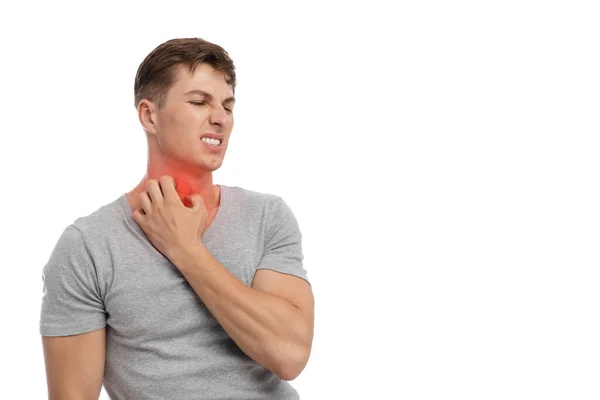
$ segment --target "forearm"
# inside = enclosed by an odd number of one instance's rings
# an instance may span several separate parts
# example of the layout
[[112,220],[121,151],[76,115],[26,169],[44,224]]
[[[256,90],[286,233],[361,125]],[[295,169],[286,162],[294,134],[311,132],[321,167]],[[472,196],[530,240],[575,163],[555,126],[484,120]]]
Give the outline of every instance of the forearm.
[[298,363],[303,363],[304,355],[310,348],[307,331],[308,327],[304,326],[299,309],[287,301],[274,295],[256,290],[245,285],[215,259],[202,244],[176,257],[174,262],[202,301],[228,334],[233,339],[243,352],[260,364],[272,371],[284,379],[292,379]]

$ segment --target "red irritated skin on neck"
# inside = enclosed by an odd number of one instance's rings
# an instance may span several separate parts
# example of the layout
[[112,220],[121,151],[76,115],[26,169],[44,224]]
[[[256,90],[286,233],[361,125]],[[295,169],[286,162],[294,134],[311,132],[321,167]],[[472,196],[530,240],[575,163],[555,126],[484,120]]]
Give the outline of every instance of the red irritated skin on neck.
[[190,184],[184,180],[179,178],[175,173],[172,176],[174,177],[176,190],[180,197],[183,203],[186,207],[191,208],[192,206],[191,201],[185,197],[195,194]]
[[212,183],[212,173],[209,171],[195,171],[188,166],[168,160],[164,158],[156,157],[153,163],[149,164],[147,173],[137,187],[128,194],[128,199],[133,210],[140,206],[139,194],[148,190],[147,185],[148,181],[153,180],[159,180],[162,176],[167,175],[173,177],[176,190],[182,203],[189,208],[193,207],[187,196],[199,194],[202,198],[209,215],[218,206],[220,195],[220,190]]
[[184,178],[188,175],[182,171],[177,172],[174,168],[170,168],[166,171],[163,171],[157,174],[152,174],[152,176],[147,176],[145,182],[152,179],[159,180],[160,176],[169,175],[173,177],[175,182],[175,188],[182,202],[186,207],[191,208],[192,204],[186,196],[197,194],[201,195],[207,209],[211,209],[217,206],[217,204],[213,204],[215,195],[215,187],[212,183],[212,178],[207,183],[197,179],[192,181],[190,178]]

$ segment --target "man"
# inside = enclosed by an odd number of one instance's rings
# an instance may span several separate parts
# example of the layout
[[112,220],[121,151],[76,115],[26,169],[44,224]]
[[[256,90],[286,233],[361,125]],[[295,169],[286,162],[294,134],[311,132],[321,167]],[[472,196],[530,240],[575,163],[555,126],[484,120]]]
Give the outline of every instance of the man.
[[148,172],[134,189],[85,217],[78,218],[64,230],[43,270],[44,289],[40,324],[50,399],[97,399],[103,384],[111,399],[299,399],[298,394],[287,381],[295,379],[305,367],[311,351],[314,321],[314,298],[302,263],[301,234],[293,213],[281,197],[230,186],[213,184],[212,171],[221,167],[233,126],[235,75],[233,62],[221,47],[198,38],[168,40],[152,51],[140,65],[135,81],[135,105],[148,142]]

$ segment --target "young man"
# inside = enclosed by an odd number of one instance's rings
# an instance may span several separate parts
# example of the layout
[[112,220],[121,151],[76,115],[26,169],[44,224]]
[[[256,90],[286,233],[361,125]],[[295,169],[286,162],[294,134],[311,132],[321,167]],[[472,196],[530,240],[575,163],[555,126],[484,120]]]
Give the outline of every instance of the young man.
[[40,324],[50,399],[97,399],[103,384],[111,399],[298,399],[298,394],[287,381],[298,376],[308,361],[313,339],[314,299],[302,261],[301,232],[292,212],[281,197],[230,186],[213,184],[212,172],[221,166],[232,133],[235,84],[234,66],[225,49],[199,38],[169,40],[152,51],[140,65],[135,81],[135,105],[148,142],[148,172],[134,189],[85,217],[78,218],[64,230],[43,270],[44,289]]

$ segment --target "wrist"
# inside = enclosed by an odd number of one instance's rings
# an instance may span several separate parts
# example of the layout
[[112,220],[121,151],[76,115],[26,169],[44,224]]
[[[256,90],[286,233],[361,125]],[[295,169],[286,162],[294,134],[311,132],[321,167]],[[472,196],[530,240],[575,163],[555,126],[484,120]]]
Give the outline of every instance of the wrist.
[[202,242],[199,242],[189,245],[181,247],[171,252],[170,259],[173,263],[179,269],[188,268],[193,265],[198,263],[202,256],[208,251]]

